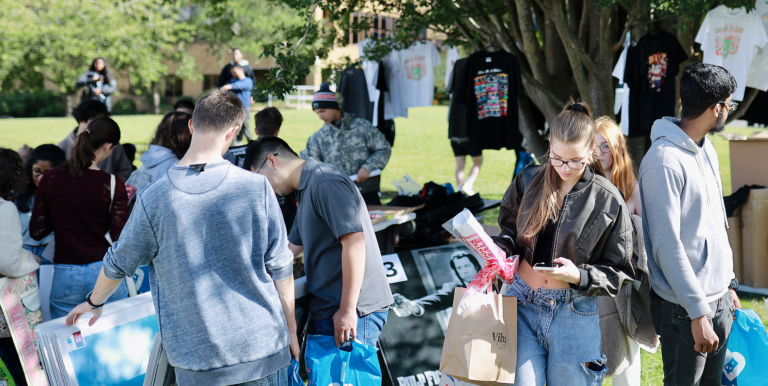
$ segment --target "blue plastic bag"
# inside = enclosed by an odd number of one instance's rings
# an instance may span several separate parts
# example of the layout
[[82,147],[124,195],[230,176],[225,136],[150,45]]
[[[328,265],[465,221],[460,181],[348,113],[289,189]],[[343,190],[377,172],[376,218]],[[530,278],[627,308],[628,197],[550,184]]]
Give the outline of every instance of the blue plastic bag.
[[341,349],[336,346],[334,337],[328,336],[309,335],[307,339],[305,359],[309,381],[308,386],[381,386],[382,377],[376,348],[360,343],[356,341],[342,345]]
[[722,384],[727,386],[736,385],[764,386],[768,385],[768,376],[766,376],[766,366],[768,366],[768,338],[765,327],[757,314],[752,310],[736,310],[736,316],[728,344],[725,364],[722,377]]
[[300,376],[299,371],[300,364],[293,358],[291,358],[289,369],[289,374],[290,386],[305,386]]

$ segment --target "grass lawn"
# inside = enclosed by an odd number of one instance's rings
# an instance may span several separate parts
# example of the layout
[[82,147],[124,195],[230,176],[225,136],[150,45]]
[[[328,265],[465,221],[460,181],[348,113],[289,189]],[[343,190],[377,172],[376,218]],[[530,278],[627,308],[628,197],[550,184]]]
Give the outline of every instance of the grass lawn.
[[[397,135],[391,159],[382,176],[382,190],[390,197],[396,189],[388,182],[408,174],[421,184],[431,181],[441,184],[448,182],[455,184],[454,176],[455,166],[454,159],[447,136],[447,106],[409,109],[409,119],[396,119]],[[45,118],[41,119],[14,119],[0,120],[0,146],[15,149],[24,144],[34,147],[46,143],[58,143],[76,126],[73,118]],[[474,187],[484,198],[501,199],[510,182],[515,164],[514,151],[485,151],[483,167],[479,178]],[[280,135],[298,151],[304,149],[308,136],[321,127],[321,123],[312,111],[283,109],[284,122]],[[122,142],[134,143],[140,152],[145,151],[160,117],[152,115],[137,116],[118,116],[114,118],[120,126],[123,134]],[[661,351],[654,354],[643,352],[643,385],[662,385]],[[730,163],[728,141],[718,136],[710,136],[719,154],[720,170],[726,195],[731,194]],[[762,297],[746,298],[742,299],[743,308],[753,308],[767,324],[768,318]],[[498,211],[486,212],[482,222],[495,225]],[[727,131],[748,135],[754,129],[729,127]],[[609,378],[605,384],[612,384]],[[253,128],[253,116],[251,122]]]

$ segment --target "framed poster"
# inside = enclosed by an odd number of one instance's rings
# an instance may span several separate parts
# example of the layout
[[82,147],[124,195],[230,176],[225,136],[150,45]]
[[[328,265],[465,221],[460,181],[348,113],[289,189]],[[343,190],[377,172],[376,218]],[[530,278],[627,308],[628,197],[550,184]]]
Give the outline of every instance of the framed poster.
[[[396,261],[389,255],[385,256],[385,268],[390,281],[390,286],[395,302],[390,309],[387,322],[380,339],[383,354],[394,385],[401,386],[439,384],[440,377],[439,368],[443,344],[452,308],[455,287],[465,287],[482,267],[480,262],[467,248],[460,244],[452,244],[398,253]],[[399,267],[403,272],[396,272]]]

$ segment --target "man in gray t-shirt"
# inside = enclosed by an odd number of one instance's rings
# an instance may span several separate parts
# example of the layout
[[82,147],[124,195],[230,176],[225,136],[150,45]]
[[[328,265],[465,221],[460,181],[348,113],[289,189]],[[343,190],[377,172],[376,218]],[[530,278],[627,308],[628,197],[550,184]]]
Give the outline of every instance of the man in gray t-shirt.
[[312,334],[334,336],[338,345],[355,338],[375,346],[387,317],[388,307],[394,302],[385,274],[381,256],[367,209],[359,191],[347,175],[335,166],[320,162],[311,157],[305,161],[297,156],[287,143],[276,137],[261,138],[250,146],[246,155],[244,167],[265,176],[280,197],[297,191],[298,207],[295,220],[289,235],[289,247],[298,255],[303,249],[308,292],[311,294],[309,308],[313,321]]

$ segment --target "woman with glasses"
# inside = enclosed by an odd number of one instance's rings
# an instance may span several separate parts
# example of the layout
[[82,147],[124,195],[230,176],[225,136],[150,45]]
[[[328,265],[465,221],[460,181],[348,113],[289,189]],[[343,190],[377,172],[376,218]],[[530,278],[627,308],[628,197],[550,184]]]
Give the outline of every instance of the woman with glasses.
[[[602,297],[598,298],[602,336],[602,344],[605,349],[609,371],[615,386],[641,385],[641,348],[654,353],[660,343],[651,322],[650,307],[650,282],[648,274],[647,256],[644,247],[642,224],[642,207],[639,185],[632,160],[629,156],[625,137],[614,121],[606,116],[595,120],[597,146],[600,152],[599,159],[606,174],[623,195],[633,223],[633,254],[632,262],[635,273],[635,280],[630,291],[622,291],[616,298]],[[634,325],[627,325],[626,321],[632,321]],[[631,316],[626,312],[631,309]]]
[[150,183],[155,181],[163,175],[177,162],[182,158],[189,148],[191,141],[191,133],[188,126],[191,114],[180,111],[172,111],[165,115],[158,126],[149,148],[141,157],[142,166],[132,174],[126,183],[140,191]]
[[615,296],[624,285],[632,281],[633,273],[630,263],[632,252],[632,228],[628,210],[618,189],[605,177],[597,155],[594,124],[588,104],[570,102],[552,122],[548,157],[542,165],[529,165],[516,177],[503,198],[499,218],[502,233],[495,241],[509,255],[519,255],[521,259],[519,271],[506,295],[518,297],[518,352],[515,384],[529,386],[592,385],[601,383],[606,368],[601,346],[597,295]]
[[[30,251],[36,255],[41,256],[47,245],[53,238],[53,233],[38,241],[33,239],[29,233],[29,224],[31,217],[31,213],[34,202],[34,197],[38,186],[45,172],[66,162],[66,155],[64,151],[56,145],[50,144],[41,145],[34,149],[25,163],[23,175],[26,184],[16,200],[18,210],[22,228],[23,248]],[[52,263],[42,258],[41,264],[50,264]]]

